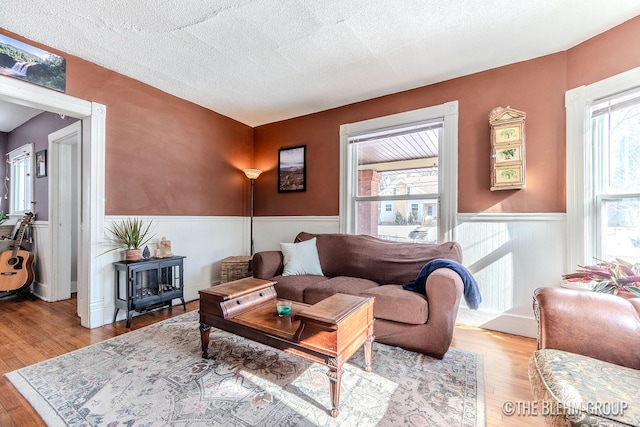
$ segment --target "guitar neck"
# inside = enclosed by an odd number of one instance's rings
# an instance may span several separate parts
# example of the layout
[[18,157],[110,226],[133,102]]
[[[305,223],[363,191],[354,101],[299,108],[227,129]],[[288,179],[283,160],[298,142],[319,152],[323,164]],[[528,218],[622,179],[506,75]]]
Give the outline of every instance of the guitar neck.
[[22,225],[16,238],[14,241],[14,246],[12,254],[12,257],[15,257],[22,243],[23,238],[26,226],[27,225]]
[[12,257],[15,258],[22,243],[27,224],[32,220],[33,214],[28,212],[22,219],[18,234],[14,242],[14,247],[12,253]]

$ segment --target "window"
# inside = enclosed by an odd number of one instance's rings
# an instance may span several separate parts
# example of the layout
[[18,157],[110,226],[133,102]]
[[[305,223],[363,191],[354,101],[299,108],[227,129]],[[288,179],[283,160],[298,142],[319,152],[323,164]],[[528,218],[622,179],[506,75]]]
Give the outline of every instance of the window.
[[14,150],[7,154],[7,158],[9,166],[10,204],[10,214],[19,215],[31,210],[33,187],[33,178],[32,174],[33,160],[33,144],[26,144]]
[[595,236],[594,240],[596,258],[610,261],[616,258],[621,258],[640,263],[640,170],[637,166],[640,161],[640,88],[630,92],[595,101],[591,108],[591,146],[593,162],[592,198],[594,217]]
[[640,67],[592,84],[567,91],[565,98],[567,119],[567,190],[567,260],[566,271],[572,271],[580,264],[593,264],[599,259],[609,260],[613,257],[621,257],[630,261],[640,261],[640,248],[636,247],[640,206],[640,175],[634,169],[633,165],[640,157],[638,135],[640,131],[640,123],[637,116],[640,92]]
[[[434,242],[453,239],[457,197],[457,101],[437,106],[341,126],[341,173],[340,222],[342,233],[366,234],[398,241]],[[431,215],[423,214],[429,206]]]

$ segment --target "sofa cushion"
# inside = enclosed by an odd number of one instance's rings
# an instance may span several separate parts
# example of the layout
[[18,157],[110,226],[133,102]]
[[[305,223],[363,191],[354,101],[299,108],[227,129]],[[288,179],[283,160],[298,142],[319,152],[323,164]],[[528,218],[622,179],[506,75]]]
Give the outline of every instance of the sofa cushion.
[[404,290],[401,285],[387,285],[365,290],[359,295],[375,297],[374,304],[374,317],[376,318],[411,324],[425,324],[428,319],[428,304],[426,296],[417,293]]
[[308,304],[314,304],[336,293],[341,293],[353,295],[359,295],[365,290],[379,287],[378,283],[374,282],[370,280],[351,277],[346,277],[338,276],[306,287],[303,292],[304,302]]
[[282,276],[298,275],[316,275],[323,276],[316,245],[316,238],[297,243],[281,243],[281,248],[283,255],[283,262],[284,266]]
[[328,279],[327,277],[314,275],[306,275],[286,276],[278,275],[271,279],[277,282],[275,286],[276,293],[279,298],[287,299],[300,302],[305,302],[303,298],[303,293],[306,288]]
[[365,235],[333,234],[314,234],[302,232],[296,236],[295,241],[300,242],[315,238],[321,266],[324,274],[331,277],[342,276],[357,277],[372,280],[380,284],[401,284],[416,278],[421,269],[428,261],[438,258],[444,258],[462,262],[462,253],[460,245],[455,242],[447,242],[440,244],[401,243],[388,241]]

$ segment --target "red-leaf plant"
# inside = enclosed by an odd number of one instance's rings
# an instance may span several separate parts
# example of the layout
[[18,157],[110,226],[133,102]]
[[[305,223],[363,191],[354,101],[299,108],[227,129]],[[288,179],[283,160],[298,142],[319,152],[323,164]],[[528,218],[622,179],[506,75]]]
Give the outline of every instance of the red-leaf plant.
[[631,293],[636,297],[640,297],[640,263],[632,264],[622,259],[616,258],[616,260],[611,262],[603,261],[598,260],[598,264],[584,266],[580,264],[574,273],[566,274],[562,276],[566,281],[589,282],[595,282],[593,291],[617,295],[622,291],[627,291]]

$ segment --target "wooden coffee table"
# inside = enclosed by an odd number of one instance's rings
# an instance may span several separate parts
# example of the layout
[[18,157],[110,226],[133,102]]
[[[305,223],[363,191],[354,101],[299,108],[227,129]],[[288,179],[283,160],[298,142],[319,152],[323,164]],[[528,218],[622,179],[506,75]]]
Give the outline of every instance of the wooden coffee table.
[[371,371],[371,365],[373,334],[373,298],[341,294],[336,294],[314,305],[309,305],[292,301],[291,313],[290,317],[278,317],[276,310],[277,296],[274,287],[276,282],[252,278],[246,278],[205,289],[200,291],[200,327],[202,346],[202,356],[208,359],[209,331],[212,326],[298,356],[311,361],[323,364],[329,368],[327,374],[330,380],[331,416],[336,417],[339,413],[340,387],[344,363],[364,344],[366,371]]

